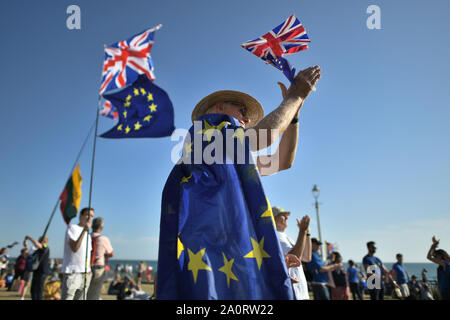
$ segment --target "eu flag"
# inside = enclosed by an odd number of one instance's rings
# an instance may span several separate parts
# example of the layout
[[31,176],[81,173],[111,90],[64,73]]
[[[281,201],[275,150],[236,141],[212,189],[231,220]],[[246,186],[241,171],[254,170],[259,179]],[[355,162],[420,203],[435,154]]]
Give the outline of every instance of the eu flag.
[[174,130],[174,112],[172,104],[166,92],[151,82],[145,74],[138,76],[136,81],[129,86],[117,92],[103,95],[103,97],[111,102],[118,112],[119,120],[116,126],[100,136],[104,138],[130,138],[161,137],[170,136]]
[[[184,142],[182,157],[172,170],[166,182],[162,196],[158,266],[158,277],[156,286],[156,299],[293,299],[292,287],[276,232],[271,207],[262,187],[258,171],[251,157],[248,139],[244,135],[244,131],[236,119],[224,114],[206,114],[199,118],[199,122],[192,127]],[[214,163],[208,162],[205,157],[207,153],[217,157]],[[245,150],[244,158],[234,152],[237,150]],[[202,155],[200,160],[195,159],[199,154],[199,150]],[[239,157],[244,162],[236,162]],[[222,146],[225,151],[219,152]]]
[[291,84],[295,86],[296,84],[294,79],[296,70],[291,65],[288,61],[288,60],[282,57],[274,57],[276,58],[271,58],[269,59],[276,68],[283,72],[283,73],[291,83]]

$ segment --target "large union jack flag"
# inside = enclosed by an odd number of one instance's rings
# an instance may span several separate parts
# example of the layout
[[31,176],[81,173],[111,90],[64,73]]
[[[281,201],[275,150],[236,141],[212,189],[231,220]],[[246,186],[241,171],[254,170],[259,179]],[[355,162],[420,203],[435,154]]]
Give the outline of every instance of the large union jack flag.
[[303,26],[293,13],[286,21],[262,36],[254,40],[245,42],[241,46],[270,64],[274,64],[273,60],[277,57],[280,57],[304,50],[308,48],[308,44],[310,40]]
[[126,40],[115,43],[108,47],[105,45],[105,57],[103,65],[102,80],[100,91],[101,94],[110,90],[123,87],[134,82],[140,74],[146,74],[149,79],[154,81],[155,77],[153,71],[154,67],[151,59],[150,52],[153,44],[154,32],[162,27],[160,23],[159,25],[136,35]]

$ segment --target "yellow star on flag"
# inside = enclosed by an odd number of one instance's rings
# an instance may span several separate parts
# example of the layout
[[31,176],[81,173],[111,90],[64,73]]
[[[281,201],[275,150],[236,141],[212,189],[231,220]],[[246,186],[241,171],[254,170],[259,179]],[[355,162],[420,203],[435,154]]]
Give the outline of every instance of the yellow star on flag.
[[149,122],[152,117],[152,115],[148,115],[142,119],[145,121],[148,121]]
[[179,259],[181,255],[181,254],[184,250],[184,246],[181,241],[179,237],[177,237],[177,259]]
[[238,138],[240,140],[241,144],[244,144],[245,134],[244,130],[242,130],[244,129],[240,127],[236,129],[235,132],[232,137],[234,138]]
[[181,185],[183,183],[188,182],[191,177],[192,177],[192,172],[191,175],[188,177],[182,177],[180,184]]
[[139,90],[136,88],[135,87],[133,91],[135,96],[138,96],[139,94]]
[[193,141],[192,143],[188,144],[190,143],[185,143],[183,149],[184,147],[184,157],[187,158],[193,150],[192,149]]
[[259,243],[251,237],[252,248],[254,249],[244,256],[244,258],[255,258],[258,266],[259,271],[260,269],[263,258],[270,258],[270,255],[265,251],[264,250],[264,236]]
[[147,95],[146,94],[146,92],[144,88],[140,88],[140,91],[143,96]]
[[132,97],[133,96],[129,95],[126,97],[126,101],[130,101]]
[[127,111],[124,111],[123,114],[124,118],[127,118]]
[[267,208],[263,213],[261,216],[262,217],[269,217],[271,218],[274,225],[275,227],[275,222],[272,210],[272,208],[269,202],[268,198],[266,198]]
[[194,283],[196,283],[199,269],[200,270],[207,270],[212,271],[210,267],[202,260],[205,252],[206,248],[204,248],[200,250],[195,254],[188,248],[189,261],[188,266],[188,270],[192,271],[194,280]]
[[223,127],[227,124],[230,124],[230,122],[222,121],[218,126],[214,126],[210,124],[205,120],[203,120],[204,122],[204,129],[201,130],[196,133],[202,133],[200,134],[206,135],[208,143],[209,142],[211,142],[212,137],[215,131],[216,130],[221,131]]
[[222,252],[224,264],[224,266],[223,266],[219,269],[218,270],[226,274],[227,280],[227,285],[229,289],[230,283],[230,279],[232,279],[236,281],[238,281],[237,277],[233,274],[232,270],[232,266],[234,262],[234,258],[228,261],[224,252]]
[[134,125],[134,129],[135,131],[139,130],[142,126],[139,122],[139,121]]
[[148,102],[153,100],[153,96],[152,93],[148,93],[147,98],[147,100]]
[[120,131],[122,131],[122,124],[121,124],[117,126],[117,130]]
[[157,105],[153,103],[149,106],[151,112],[155,112],[157,107]]
[[129,107],[131,105],[130,101],[126,101],[124,104],[124,107]]
[[125,133],[128,134],[129,133],[131,129],[130,129],[128,125],[125,129]]

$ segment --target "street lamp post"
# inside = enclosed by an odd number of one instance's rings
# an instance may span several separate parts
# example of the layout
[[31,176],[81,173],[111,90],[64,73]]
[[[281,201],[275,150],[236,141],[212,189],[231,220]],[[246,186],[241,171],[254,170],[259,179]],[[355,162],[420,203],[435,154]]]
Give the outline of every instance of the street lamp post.
[[322,243],[321,250],[321,254],[323,259],[326,260],[326,250],[324,250],[324,245],[326,245],[326,244],[322,237],[320,224],[319,207],[318,198],[320,194],[320,191],[316,184],[315,186],[314,184],[312,191],[313,195],[315,199],[315,204],[317,220],[318,228],[319,238]]

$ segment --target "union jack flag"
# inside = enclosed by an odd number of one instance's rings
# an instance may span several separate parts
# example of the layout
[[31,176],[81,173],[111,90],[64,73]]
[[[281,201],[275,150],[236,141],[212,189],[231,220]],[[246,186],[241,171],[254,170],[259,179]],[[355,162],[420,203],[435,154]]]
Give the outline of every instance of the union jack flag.
[[100,91],[101,94],[109,90],[123,87],[134,82],[140,74],[145,74],[153,82],[155,78],[153,71],[154,67],[151,59],[150,52],[153,44],[154,32],[162,27],[161,23],[155,27],[138,34],[126,40],[115,43],[108,47],[105,45],[105,57],[103,65],[102,80]]
[[99,112],[99,114],[108,118],[115,120],[118,118],[118,112],[116,108],[112,105],[110,101],[105,101],[105,102],[102,108]]
[[262,36],[254,40],[245,42],[241,46],[262,59],[267,63],[275,65],[274,60],[276,57],[280,57],[301,51],[307,49],[310,40],[303,26],[293,13],[286,21]]

